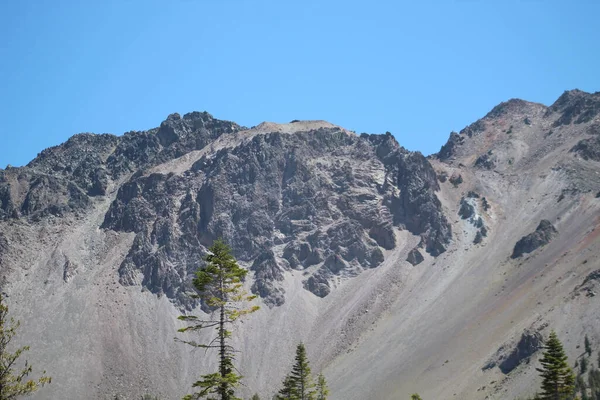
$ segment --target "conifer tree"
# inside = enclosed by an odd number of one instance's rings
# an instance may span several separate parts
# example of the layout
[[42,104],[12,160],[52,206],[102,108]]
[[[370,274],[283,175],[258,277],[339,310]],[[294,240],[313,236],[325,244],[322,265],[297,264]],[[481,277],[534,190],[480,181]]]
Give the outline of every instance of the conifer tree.
[[567,362],[567,356],[565,355],[563,347],[555,332],[553,330],[545,346],[545,351],[541,360],[542,368],[536,368],[542,378],[542,387],[541,400],[567,400],[572,397],[575,387],[575,378],[573,373]]
[[301,342],[297,347],[296,352],[295,364],[294,365],[290,377],[295,387],[297,394],[297,400],[314,400],[315,397],[314,384],[312,380],[311,371],[306,354],[306,350],[304,345]]
[[31,394],[36,391],[41,387],[51,382],[51,378],[45,375],[45,370],[37,381],[26,378],[32,373],[32,367],[26,360],[22,369],[17,369],[16,363],[19,358],[24,352],[29,351],[29,346],[17,348],[13,354],[9,348],[12,340],[16,334],[16,332],[20,325],[20,322],[8,317],[8,307],[4,304],[2,295],[0,293],[0,400],[11,400]]
[[582,358],[580,365],[580,374],[582,375],[586,373],[587,372],[588,362],[586,358],[584,358],[586,357]]
[[280,400],[288,399],[293,400],[316,400],[317,392],[315,389],[315,385],[312,380],[311,371],[306,354],[306,350],[304,345],[301,343],[297,345],[295,361],[290,374],[284,379],[283,387],[279,392],[276,398]]
[[422,399],[419,394],[416,393],[411,395],[411,400],[422,400]]
[[275,397],[276,400],[294,400],[298,398],[297,395],[295,386],[293,381],[289,375],[284,379],[282,388]]
[[316,400],[327,400],[327,396],[329,395],[329,389],[326,382],[325,376],[321,373],[318,376],[317,380],[316,389]]
[[[199,294],[192,296],[204,300],[208,306],[215,310],[211,315],[210,319],[204,320],[197,317],[188,315],[180,316],[179,319],[188,323],[187,327],[179,329],[179,332],[193,332],[208,328],[216,328],[217,336],[209,343],[197,343],[193,341],[181,341],[197,348],[212,349],[218,349],[218,372],[202,375],[200,380],[193,384],[193,388],[198,388],[199,392],[184,397],[185,400],[193,400],[205,397],[212,399],[229,400],[240,400],[235,395],[235,389],[240,383],[242,376],[237,374],[233,363],[235,350],[229,343],[232,332],[227,328],[240,318],[258,310],[259,306],[252,306],[244,307],[245,303],[255,300],[256,296],[249,296],[242,288],[242,282],[248,271],[239,266],[230,249],[223,241],[217,240],[210,248],[206,260],[208,264],[197,271],[193,284]],[[215,319],[211,316],[218,314]]]
[[258,394],[256,393],[252,396],[251,400],[260,400],[260,398]]
[[585,335],[584,345],[586,353],[589,355],[587,356],[591,356],[592,352],[591,344],[589,339],[587,335]]

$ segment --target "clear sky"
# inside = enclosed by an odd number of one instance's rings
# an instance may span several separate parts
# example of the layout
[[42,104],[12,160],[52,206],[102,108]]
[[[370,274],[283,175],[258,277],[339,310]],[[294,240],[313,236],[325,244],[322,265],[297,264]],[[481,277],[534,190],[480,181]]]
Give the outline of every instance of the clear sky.
[[391,131],[403,146],[428,154],[439,150],[451,130],[459,130],[479,118],[500,102],[514,97],[550,104],[566,89],[578,88],[589,92],[600,91],[600,0],[450,0],[428,1],[372,0],[101,0],[89,1],[45,0],[0,0],[0,166],[27,164],[41,149],[61,143],[77,132],[113,133],[154,128],[172,112],[208,111],[216,117],[251,126],[264,121],[287,122],[293,119],[324,119],[358,132],[380,133]]

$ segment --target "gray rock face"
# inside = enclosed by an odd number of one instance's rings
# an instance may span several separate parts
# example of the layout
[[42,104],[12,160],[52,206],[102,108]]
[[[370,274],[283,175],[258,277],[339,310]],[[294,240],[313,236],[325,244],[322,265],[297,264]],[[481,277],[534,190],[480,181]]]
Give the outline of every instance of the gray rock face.
[[0,265],[1,265],[3,260],[3,256],[6,252],[8,249],[8,241],[3,233],[0,232]]
[[469,219],[474,217],[475,215],[475,207],[472,202],[463,197],[460,203],[460,207],[458,212],[459,216],[463,219]]
[[475,167],[491,170],[495,168],[496,164],[492,156],[492,155],[491,151],[487,153],[480,156],[479,156],[475,162]]
[[284,278],[281,267],[279,266],[274,254],[271,250],[266,250],[255,259],[250,269],[255,272],[254,283],[252,287],[252,291],[263,298],[265,302],[269,307],[282,305],[285,301],[284,295],[284,291],[276,286],[274,282],[278,282],[283,281]]
[[[205,248],[220,236],[230,244],[239,260],[250,264],[255,273],[252,291],[262,297],[269,306],[282,305],[285,299],[281,284],[284,269],[304,269],[317,266],[305,283],[305,288],[322,298],[330,292],[329,279],[335,275],[352,277],[364,269],[378,267],[384,260],[382,249],[393,249],[395,245],[394,225],[422,237],[422,246],[434,256],[443,252],[451,237],[451,230],[435,194],[438,186],[434,169],[421,154],[408,152],[397,144],[391,135],[368,135],[357,137],[335,128],[321,128],[313,131],[284,134],[277,132],[258,135],[234,148],[210,152],[196,161],[188,171],[180,175],[155,173],[147,176],[136,174],[121,187],[105,218],[102,228],[138,234],[129,253],[119,270],[122,285],[142,284],[155,293],[165,294],[183,306],[191,306],[182,294],[189,288],[189,274],[201,264]],[[163,145],[173,145],[172,129],[167,129],[159,141]],[[171,116],[162,126],[181,123],[177,116]],[[385,181],[380,182],[372,170],[381,169]]]
[[600,161],[600,136],[595,136],[595,137],[584,139],[578,142],[576,146],[573,147],[571,151],[576,153],[586,160]]
[[501,103],[493,108],[483,119],[496,119],[511,114],[520,113],[527,108],[528,104],[527,102],[521,99],[512,99]]
[[451,158],[455,155],[457,147],[464,143],[464,137],[455,132],[451,132],[450,136],[446,144],[442,146],[437,156],[441,160],[447,160]]
[[89,196],[100,196],[105,194],[108,184],[108,175],[105,164],[106,159],[115,149],[119,141],[118,137],[108,134],[96,135],[87,133],[73,136],[64,144],[44,150],[31,162],[26,166],[37,172],[67,180],[75,184]]
[[589,122],[600,113],[600,92],[592,93],[587,93],[577,90],[566,91],[549,109],[547,113],[559,113],[559,118],[554,122],[554,126],[568,125],[572,123],[579,124]]
[[543,347],[543,337],[538,331],[525,330],[517,343],[513,345],[506,345],[501,347],[496,354],[483,368],[485,370],[498,366],[502,373],[507,374],[514,370],[518,366],[522,363],[528,361],[530,357]]
[[[338,128],[320,128],[291,134],[262,132],[231,147],[207,151],[183,173],[146,172],[151,168],[197,150],[208,149],[217,138],[240,131],[241,127],[231,122],[217,120],[205,112],[183,115],[172,114],[158,128],[142,132],[129,132],[122,136],[82,134],[75,136],[62,145],[45,150],[26,167],[0,170],[0,219],[25,217],[36,220],[49,215],[84,212],[92,203],[92,198],[106,195],[111,185],[118,185],[117,195],[105,217],[101,228],[136,234],[132,247],[119,268],[120,282],[124,285],[142,285],[154,293],[167,296],[180,306],[190,308],[196,304],[183,293],[191,289],[191,273],[202,265],[207,246],[220,236],[231,244],[236,257],[254,271],[253,292],[260,295],[269,306],[279,306],[286,300],[281,283],[285,269],[310,269],[304,286],[318,296],[327,296],[333,275],[352,277],[366,268],[375,268],[384,261],[383,250],[392,250],[396,245],[394,229],[405,229],[421,237],[420,247],[434,256],[444,253],[453,233],[435,193],[439,188],[436,173],[425,157],[401,148],[391,134],[354,136]],[[69,280],[76,271],[76,266],[65,265],[64,279]]]
[[85,134],[76,135],[61,145],[46,149],[25,167],[0,170],[0,220],[24,217],[38,219],[49,215],[60,216],[70,212],[81,212],[90,205],[90,197],[104,196],[110,183],[128,173],[142,170],[191,151],[201,149],[222,134],[235,132],[241,128],[232,122],[214,119],[209,113],[195,113],[185,114],[182,119],[172,114],[159,128],[144,132],[129,132],[122,136]]
[[587,284],[593,281],[595,281],[600,282],[600,270],[596,270],[592,272],[584,279],[583,285]]
[[412,265],[414,266],[419,264],[424,261],[424,257],[423,256],[419,251],[419,250],[415,248],[410,251],[407,257],[407,261]]
[[534,232],[521,238],[515,245],[511,258],[515,259],[522,256],[523,254],[532,252],[538,248],[547,244],[559,233],[552,224],[547,220],[542,220]]
[[26,167],[25,168],[0,171],[0,220],[15,219],[24,216],[36,220],[49,215],[62,216],[66,213],[84,210],[90,204],[89,196],[78,186],[73,182],[64,178],[38,173]]
[[463,181],[462,175],[458,174],[454,174],[449,178],[449,182],[455,187],[457,187],[464,182]]
[[481,119],[479,120],[460,131],[460,135],[465,135],[469,137],[470,138],[484,131],[486,127],[486,123]]
[[[581,284],[577,286],[574,290],[575,293],[579,292],[583,292],[588,297],[595,297],[600,294],[600,269],[598,269],[589,273],[585,278]],[[587,263],[587,259],[586,261],[583,263]]]
[[425,247],[426,251],[435,256],[444,252],[452,236],[451,227],[441,209],[441,204],[435,193],[439,188],[436,174],[430,163],[419,153],[411,153],[399,147],[391,135],[380,137],[369,135],[368,139],[377,146],[377,154],[386,167],[386,175],[401,190],[399,195],[391,194],[386,200],[394,218],[394,224],[404,227],[413,234],[420,235],[422,239],[420,245]]

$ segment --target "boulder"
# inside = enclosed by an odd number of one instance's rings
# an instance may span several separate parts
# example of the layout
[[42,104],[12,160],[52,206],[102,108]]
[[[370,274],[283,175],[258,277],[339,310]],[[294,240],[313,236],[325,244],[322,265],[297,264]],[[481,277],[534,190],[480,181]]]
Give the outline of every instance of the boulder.
[[532,252],[538,248],[548,244],[558,233],[555,227],[547,220],[542,220],[539,224],[535,231],[525,236],[518,241],[515,246],[511,258],[515,259],[522,256],[523,254]]

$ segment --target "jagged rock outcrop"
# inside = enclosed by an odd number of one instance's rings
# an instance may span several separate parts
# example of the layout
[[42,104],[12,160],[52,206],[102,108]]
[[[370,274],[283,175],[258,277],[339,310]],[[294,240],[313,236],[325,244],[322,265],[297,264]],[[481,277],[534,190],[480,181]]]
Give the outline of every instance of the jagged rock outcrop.
[[477,193],[473,191],[469,191],[466,196],[461,198],[458,214],[463,220],[466,220],[477,229],[473,242],[475,244],[481,243],[488,233],[487,228],[484,223],[482,216],[479,211],[479,201],[481,201],[483,210],[488,212],[489,206],[486,200]]
[[522,256],[523,254],[532,252],[538,248],[548,244],[558,233],[555,227],[547,220],[542,220],[539,224],[535,231],[525,236],[518,241],[515,246],[511,258],[515,259]]
[[571,151],[576,153],[586,160],[600,161],[600,136],[595,136],[595,137],[584,139],[578,142],[576,146],[573,147]]
[[600,113],[600,91],[593,94],[583,92],[579,90],[565,91],[554,104],[549,107],[547,114],[556,113],[560,116],[555,121],[553,125],[556,127],[563,125],[568,125],[572,123],[577,124],[587,123]]
[[423,256],[419,251],[419,250],[415,248],[410,251],[407,257],[406,261],[408,261],[411,265],[415,266],[419,264],[424,261],[424,257]]
[[76,135],[60,146],[55,146],[41,152],[27,167],[37,172],[65,179],[74,183],[89,196],[98,196],[106,194],[109,181],[106,165],[106,159],[115,149],[119,142],[119,137],[108,134],[97,135],[86,133]]
[[586,276],[582,283],[575,288],[575,292],[585,292],[587,297],[595,297],[600,294],[600,269],[593,271]]
[[515,343],[510,343],[502,346],[483,368],[485,370],[498,366],[502,373],[508,374],[518,366],[524,362],[528,362],[529,358],[543,347],[543,337],[539,331],[525,330],[518,341]]
[[460,131],[460,135],[465,135],[469,137],[470,138],[484,131],[486,127],[486,125],[483,119],[481,119],[471,124],[462,130]]
[[386,201],[394,218],[394,223],[403,227],[422,238],[420,245],[424,247],[426,251],[435,256],[444,252],[452,236],[451,226],[441,210],[441,204],[434,191],[440,190],[436,172],[426,158],[419,153],[411,153],[400,147],[390,134],[380,138],[374,135],[365,135],[364,137],[376,145],[377,156],[381,159],[386,167],[386,184],[390,178],[400,190],[399,195],[392,193],[386,196]]
[[459,185],[463,183],[463,179],[461,174],[453,174],[449,179],[449,181],[455,188],[459,186]]
[[478,157],[474,165],[476,167],[483,168],[489,170],[493,170],[491,169],[495,168],[496,164],[492,156],[492,151],[490,150],[489,152]]
[[[142,284],[155,293],[163,293],[183,304],[189,273],[200,265],[205,248],[220,236],[230,243],[239,261],[252,263],[256,281],[251,288],[271,306],[283,305],[282,268],[305,269],[322,264],[306,281],[305,288],[322,297],[330,292],[328,280],[332,275],[353,276],[365,268],[374,268],[384,261],[382,249],[393,249],[395,245],[394,225],[421,237],[422,246],[433,255],[442,254],[451,237],[451,229],[434,192],[439,189],[435,172],[425,157],[418,153],[411,153],[400,147],[391,135],[366,135],[358,138],[337,128],[321,129],[291,134],[275,132],[257,135],[235,147],[209,152],[193,163],[190,169],[182,174],[135,174],[120,189],[105,218],[103,228],[138,234],[129,253],[119,270],[122,285]],[[174,149],[171,125],[180,123],[179,118],[171,116],[161,127],[166,129],[159,142]],[[380,168],[385,177],[382,183],[371,171]],[[280,256],[274,253],[275,246],[284,246]]]
[[62,216],[69,212],[77,212],[86,209],[90,203],[90,197],[74,183],[64,178],[38,173],[26,168],[0,171],[0,220],[15,219],[24,216],[36,220],[49,215]]
[[62,145],[46,149],[25,167],[0,170],[0,219],[17,218],[22,216],[37,219],[50,215],[61,216],[69,212],[76,212],[84,210],[90,205],[90,197],[105,195],[110,182],[121,177],[125,174],[141,170],[204,147],[222,134],[229,134],[241,129],[238,125],[231,122],[214,119],[209,113],[187,113],[182,119],[176,114],[171,115],[159,128],[142,132],[129,132],[120,137],[109,135],[80,134],[74,136]]
[[283,272],[271,250],[266,250],[254,260],[250,270],[254,271],[254,282],[252,287],[252,291],[263,298],[266,304],[271,307],[281,305],[285,302],[284,291],[273,283],[285,280]]
[[476,213],[474,201],[470,197],[464,198],[463,196],[460,203],[460,207],[458,212],[459,216],[463,219],[469,219],[474,217]]
[[447,160],[453,157],[456,151],[457,147],[464,143],[464,137],[455,132],[451,132],[450,136],[446,144],[442,146],[438,154],[438,158],[441,160]]
[[515,114],[519,114],[523,112],[528,107],[529,103],[521,99],[514,98],[501,103],[493,108],[483,119],[496,119],[508,115]]

